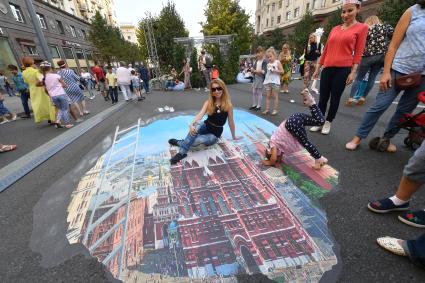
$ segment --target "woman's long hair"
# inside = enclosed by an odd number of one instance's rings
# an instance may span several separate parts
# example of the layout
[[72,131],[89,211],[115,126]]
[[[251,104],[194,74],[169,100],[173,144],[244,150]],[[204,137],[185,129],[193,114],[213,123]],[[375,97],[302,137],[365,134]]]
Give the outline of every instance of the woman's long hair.
[[381,24],[382,23],[378,16],[374,15],[370,16],[366,19],[364,23],[370,27],[377,24]]
[[224,82],[220,79],[213,79],[210,84],[210,92],[208,100],[207,113],[208,115],[212,115],[215,111],[215,106],[216,108],[215,101],[215,97],[214,99],[213,93],[211,89],[213,84],[217,84],[222,88],[221,105],[221,110],[227,112],[232,105],[228,91],[226,86]]
[[[283,44],[281,52],[280,52],[278,57],[279,61],[282,61],[284,56],[289,55],[290,57],[291,53],[291,52],[289,44],[285,43],[286,44]],[[283,48],[287,48],[286,55],[284,52]]]

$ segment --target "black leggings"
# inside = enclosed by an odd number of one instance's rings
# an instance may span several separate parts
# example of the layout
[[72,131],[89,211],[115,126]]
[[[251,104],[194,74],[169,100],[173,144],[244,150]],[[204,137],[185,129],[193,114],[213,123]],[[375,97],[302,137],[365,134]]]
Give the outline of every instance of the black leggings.
[[340,102],[340,100],[345,88],[347,78],[351,71],[351,67],[327,67],[323,69],[321,74],[320,89],[320,96],[318,105],[324,116],[326,113],[327,105],[330,98],[330,104],[329,111],[326,118],[327,121],[332,122],[336,115]]
[[305,130],[305,126],[319,126],[323,125],[325,121],[324,117],[322,113],[316,104],[310,106],[311,116],[303,113],[296,113],[291,115],[287,120],[285,124],[285,127],[300,143],[311,155],[315,159],[320,159],[321,155],[315,146],[309,141]]

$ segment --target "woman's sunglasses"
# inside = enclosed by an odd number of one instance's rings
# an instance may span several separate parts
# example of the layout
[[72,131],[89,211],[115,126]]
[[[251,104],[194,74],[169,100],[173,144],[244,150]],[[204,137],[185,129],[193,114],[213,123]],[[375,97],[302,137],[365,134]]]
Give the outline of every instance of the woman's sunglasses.
[[212,87],[211,90],[212,92],[221,91],[224,89],[221,87]]

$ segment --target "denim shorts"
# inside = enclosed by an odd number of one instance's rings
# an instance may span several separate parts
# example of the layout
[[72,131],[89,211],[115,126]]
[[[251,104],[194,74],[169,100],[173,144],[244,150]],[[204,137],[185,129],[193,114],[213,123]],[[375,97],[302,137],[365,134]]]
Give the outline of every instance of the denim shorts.
[[270,84],[265,84],[264,86],[266,91],[274,90],[278,90],[280,89],[280,85],[278,84],[272,83],[268,83]]
[[403,173],[404,176],[410,180],[418,183],[425,184],[425,142],[423,142],[420,147],[416,150],[413,156],[409,159],[408,163],[405,167]]

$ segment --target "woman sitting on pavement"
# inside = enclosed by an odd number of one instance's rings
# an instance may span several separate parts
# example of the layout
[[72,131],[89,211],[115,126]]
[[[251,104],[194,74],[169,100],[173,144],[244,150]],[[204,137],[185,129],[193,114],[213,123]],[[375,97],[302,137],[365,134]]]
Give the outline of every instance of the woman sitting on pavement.
[[[170,163],[173,165],[186,157],[190,148],[201,144],[210,146],[216,143],[223,133],[223,127],[227,121],[230,129],[233,140],[239,139],[235,134],[235,126],[233,118],[233,109],[227,89],[224,82],[221,79],[211,80],[209,98],[204,103],[200,112],[195,117],[189,126],[189,132],[184,140],[171,139],[168,141],[170,145],[181,147],[179,151],[175,156],[170,159]],[[206,113],[208,116],[206,120],[202,122],[200,121],[204,116]]]
[[[351,106],[355,101],[357,105],[362,105],[365,103],[365,99],[375,82],[376,77],[384,65],[385,52],[387,52],[388,46],[394,32],[394,28],[388,24],[383,24],[377,16],[374,15],[367,18],[365,21],[369,28],[364,52],[358,70],[357,75],[350,92],[350,97],[346,103],[346,106]],[[362,81],[369,71],[368,82],[363,94],[356,102],[354,98],[358,91]]]
[[403,94],[400,98],[396,110],[388,124],[384,134],[377,144],[377,149],[381,151],[396,152],[396,146],[390,143],[390,139],[394,137],[399,131],[398,124],[403,114],[410,113],[415,109],[418,103],[417,94],[425,89],[425,0],[416,0],[417,4],[412,6],[406,10],[398,22],[385,58],[384,71],[380,81],[380,90],[377,95],[375,103],[365,114],[360,125],[357,130],[356,134],[351,141],[346,144],[346,149],[351,150],[355,150],[360,144],[362,139],[365,139],[373,128],[382,114],[390,107],[395,99],[401,91],[395,85],[395,80],[401,76],[416,73],[422,73],[421,82],[418,86],[404,90]]

